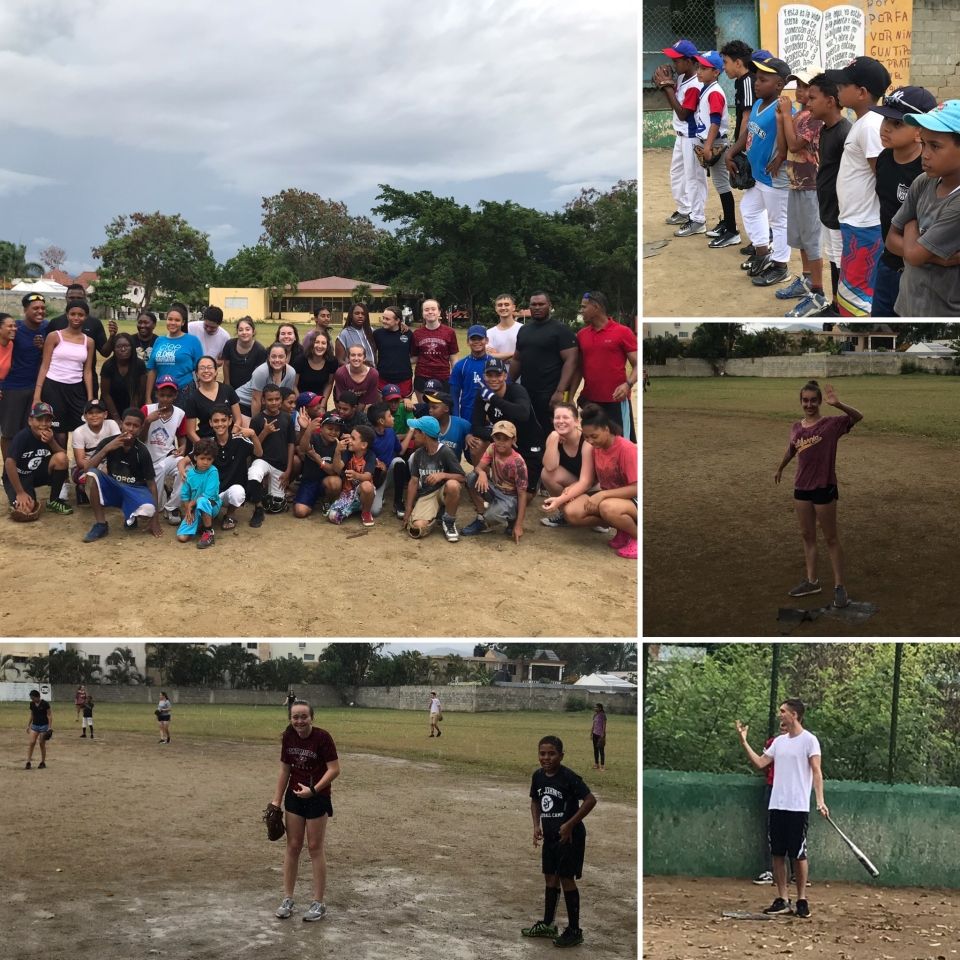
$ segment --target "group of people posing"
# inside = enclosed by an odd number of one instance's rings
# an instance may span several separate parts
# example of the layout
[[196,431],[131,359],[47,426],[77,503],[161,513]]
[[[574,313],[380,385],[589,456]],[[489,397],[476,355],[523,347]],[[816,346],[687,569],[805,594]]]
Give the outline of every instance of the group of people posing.
[[[791,248],[800,249],[803,272],[775,294],[780,301],[799,300],[784,316],[852,316],[897,317],[960,316],[960,99],[941,101],[922,86],[906,85],[892,90],[889,70],[877,59],[862,55],[841,69],[794,68],[765,50],[753,50],[741,40],[730,41],[719,50],[702,52],[684,38],[663,51],[673,65],[658,68],[652,82],[662,90],[674,115],[675,142],[670,175],[676,210],[665,221],[677,225],[676,237],[706,234],[712,249],[741,244],[730,177],[738,173],[736,157],[745,155],[752,185],[744,185],[740,208],[749,243],[739,251],[748,257],[740,265],[755,286],[771,286],[790,281]],[[712,179],[723,208],[716,228],[706,229],[707,178]],[[735,82],[735,126],[730,130],[727,101],[718,79],[722,71]],[[707,158],[720,156],[707,168],[696,161],[698,148]],[[795,81],[795,102],[782,91]],[[829,264],[830,296],[824,281],[825,260]]]
[[[260,527],[267,515],[290,511],[300,520],[319,510],[335,525],[358,513],[363,526],[373,526],[392,482],[395,514],[414,538],[424,537],[438,524],[450,542],[501,528],[519,544],[529,502],[542,491],[545,526],[584,526],[615,533],[609,544],[624,558],[637,557],[637,456],[630,396],[638,375],[636,335],[610,317],[603,293],[586,293],[580,306],[585,324],[577,333],[551,315],[550,296],[540,291],[529,297],[530,322],[520,324],[512,295],[496,297],[497,326],[467,329],[468,354],[459,360],[456,330],[442,323],[437,301],[423,302],[421,327],[409,328],[398,307],[386,307],[375,331],[365,304],[355,303],[342,330],[334,335],[331,311],[321,308],[302,343],[296,325],[281,322],[270,347],[259,344],[253,319],[238,320],[234,339],[224,331],[222,310],[208,306],[201,320],[189,321],[187,308],[176,303],[166,312],[166,336],[157,336],[152,314],[138,316],[136,336],[120,332],[111,320],[108,335],[85,301],[82,287],[69,289],[65,315],[48,322],[42,294],[25,295],[23,320],[0,317],[0,415],[6,492],[14,509],[30,516],[40,510],[36,490],[49,485],[48,511],[70,515],[68,475],[75,485],[77,505],[90,505],[94,522],[83,540],[93,543],[110,533],[104,508],[119,507],[128,530],[143,522],[154,536],[162,536],[161,516],[177,527],[177,539],[205,548],[215,545],[215,522],[224,530],[236,529],[238,507],[251,503],[250,527]],[[460,532],[455,518],[464,490],[477,516]],[[106,357],[97,381],[96,353]]]

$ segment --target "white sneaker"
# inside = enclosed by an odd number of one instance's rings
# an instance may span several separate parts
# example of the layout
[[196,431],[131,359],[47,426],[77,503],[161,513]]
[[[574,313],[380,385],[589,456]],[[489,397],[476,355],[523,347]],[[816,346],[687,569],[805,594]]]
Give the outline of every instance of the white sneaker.
[[276,912],[275,916],[280,919],[285,919],[291,917],[295,903],[293,899],[289,897],[285,897]]
[[304,922],[312,922],[320,920],[326,915],[326,908],[324,904],[318,901],[314,901],[306,912],[302,918]]

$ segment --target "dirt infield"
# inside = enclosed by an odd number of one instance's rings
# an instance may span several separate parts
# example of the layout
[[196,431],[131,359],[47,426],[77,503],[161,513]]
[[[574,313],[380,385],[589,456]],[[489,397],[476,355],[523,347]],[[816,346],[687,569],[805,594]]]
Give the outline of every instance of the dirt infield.
[[[642,238],[644,250],[642,265],[643,315],[645,319],[680,316],[729,317],[733,318],[782,316],[799,301],[778,301],[773,293],[784,284],[763,288],[754,286],[738,265],[746,258],[739,253],[740,245],[711,250],[704,235],[681,238],[673,236],[678,226],[665,224],[663,220],[674,212],[675,206],[669,185],[670,150],[644,149],[642,155],[643,204],[642,209]],[[714,227],[721,215],[720,200],[712,184],[708,182],[707,205],[707,229]],[[734,190],[742,246],[749,243],[739,212],[742,191]],[[794,275],[801,269],[799,252],[794,250],[789,266]]]
[[[446,956],[458,960],[516,960],[554,952],[551,942],[522,940],[518,929],[540,915],[544,895],[538,853],[531,844],[527,784],[453,774],[440,763],[421,763],[352,753],[341,755],[342,774],[333,787],[334,817],[327,831],[328,918],[316,924],[272,917],[281,897],[282,843],[269,844],[259,817],[276,783],[278,745],[179,739],[160,747],[153,732],[137,735],[101,729],[97,741],[80,743],[76,730],[63,728],[51,742],[48,770],[23,770],[24,733],[0,732],[4,771],[0,783],[0,810],[20,812],[4,819],[4,895],[0,902],[0,925],[18,960],[69,956],[76,960],[160,956],[168,960],[255,956],[264,960],[333,955],[354,960],[409,960]],[[599,803],[588,823],[587,864],[582,882],[583,926],[590,957],[626,959],[636,957],[636,807],[608,802],[597,788]],[[309,904],[309,865],[304,851],[296,899],[301,913]]]
[[[795,601],[786,592],[804,576],[802,546],[793,506],[791,476],[775,487],[773,476],[785,443],[785,426],[769,418],[655,410],[644,410],[643,558],[644,562],[643,636],[777,636],[782,632],[776,620],[779,607],[814,608],[830,601],[825,594]],[[960,601],[954,572],[960,523],[954,508],[960,457],[956,444],[865,433],[843,448],[838,527],[845,554],[848,592],[853,600],[877,603],[879,612],[861,625],[826,617],[797,625],[790,636],[907,636],[956,635],[960,618]],[[831,584],[829,563],[821,533],[819,567],[821,578]]]
[[785,915],[761,922],[721,918],[722,910],[762,911],[775,897],[771,886],[756,886],[744,879],[643,877],[643,955],[646,960],[696,960],[703,957],[764,958],[783,956],[829,960],[942,960],[955,955],[960,932],[960,896],[956,890],[908,888],[886,888],[815,881],[808,892],[812,916],[808,921]]
[[[0,559],[9,596],[17,599],[0,610],[0,636],[304,636],[434,636],[458,634],[500,636],[636,636],[638,564],[618,557],[604,543],[611,538],[586,530],[545,528],[538,498],[531,506],[520,546],[497,532],[448,544],[439,529],[422,541],[413,541],[386,510],[373,528],[363,528],[356,518],[337,528],[318,515],[301,522],[288,514],[268,518],[259,531],[248,527],[249,507],[241,508],[236,531],[218,532],[216,546],[207,552],[176,542],[175,528],[165,524],[159,543],[145,532],[124,533],[119,511],[107,510],[110,536],[91,545],[81,542],[93,519],[89,507],[80,507],[68,518],[45,513],[37,524],[16,524],[0,513]],[[43,616],[52,596],[57,597],[59,614],[51,620]],[[463,503],[459,515],[461,528],[476,515]],[[602,619],[593,615],[595,605],[604,610]]]

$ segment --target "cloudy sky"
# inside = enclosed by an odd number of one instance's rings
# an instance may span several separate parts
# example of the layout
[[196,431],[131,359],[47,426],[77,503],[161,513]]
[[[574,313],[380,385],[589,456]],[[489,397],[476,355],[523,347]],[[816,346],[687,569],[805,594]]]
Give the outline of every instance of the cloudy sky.
[[0,101],[0,238],[26,244],[32,259],[50,242],[65,248],[71,273],[96,267],[89,248],[103,241],[105,224],[118,214],[144,210],[180,214],[210,236],[214,256],[221,262],[260,236],[260,199],[290,186],[344,201],[354,214],[369,214],[381,182],[410,191],[426,189],[471,205],[481,199],[508,200],[543,209],[558,209],[584,186],[604,187],[637,173],[637,4],[629,0],[584,4],[569,0],[419,0],[354,0],[350,3],[233,0],[6,0],[0,6],[0,73],[6,93]]

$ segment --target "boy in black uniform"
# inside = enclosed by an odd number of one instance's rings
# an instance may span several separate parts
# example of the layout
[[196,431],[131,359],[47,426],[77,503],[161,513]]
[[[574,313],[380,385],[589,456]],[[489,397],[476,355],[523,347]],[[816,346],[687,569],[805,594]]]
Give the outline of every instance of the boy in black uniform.
[[85,700],[82,708],[83,724],[83,731],[80,738],[86,738],[87,734],[87,730],[89,727],[90,739],[94,739],[93,713],[95,704],[92,696],[88,694]]
[[[247,495],[255,510],[248,524],[255,529],[263,525],[265,507],[272,513],[280,513],[287,509],[285,494],[290,482],[295,444],[295,430],[293,422],[288,413],[281,408],[282,398],[280,388],[274,384],[268,384],[262,392],[263,410],[251,420],[250,427],[258,436],[263,452],[262,457],[255,458],[248,469]],[[264,485],[265,480],[268,484],[269,494],[265,494]]]
[[[524,937],[551,937],[556,947],[576,946],[584,942],[579,923],[580,899],[575,880],[582,876],[586,834],[582,821],[596,805],[596,799],[582,779],[575,773],[562,765],[563,743],[557,736],[546,736],[540,740],[538,747],[540,769],[533,774],[530,791],[534,847],[543,839],[542,867],[546,882],[544,919],[521,931]],[[563,890],[569,925],[559,937],[554,921],[561,885]]]
[[68,472],[67,452],[57,443],[52,427],[53,411],[49,403],[39,402],[32,405],[27,419],[28,426],[19,431],[10,442],[4,462],[3,486],[12,507],[25,514],[33,514],[37,506],[36,488],[49,485],[51,496],[47,504],[47,510],[65,515],[73,514],[72,508],[58,497]]

